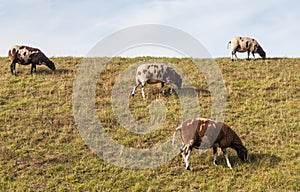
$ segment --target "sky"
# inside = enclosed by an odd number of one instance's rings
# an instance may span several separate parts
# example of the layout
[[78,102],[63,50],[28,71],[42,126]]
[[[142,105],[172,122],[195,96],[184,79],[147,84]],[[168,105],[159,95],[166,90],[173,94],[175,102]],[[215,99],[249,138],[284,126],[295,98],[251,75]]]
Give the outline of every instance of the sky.
[[[227,43],[234,36],[249,36],[256,39],[267,53],[267,57],[300,57],[299,47],[300,43],[300,1],[292,0],[254,0],[250,1],[234,0],[221,1],[215,0],[206,1],[192,0],[137,0],[85,1],[75,0],[71,1],[61,0],[12,0],[8,1],[0,0],[0,21],[1,25],[0,36],[0,56],[7,56],[8,49],[14,44],[27,45],[39,48],[48,56],[73,56],[77,57],[86,56],[93,47],[104,39],[124,29],[140,25],[151,24],[165,25],[182,31],[199,41],[207,50],[212,57],[230,57],[232,51],[227,48]],[[177,56],[174,52],[158,46],[138,46],[125,51],[120,55],[131,57],[143,55],[166,56]],[[242,58],[246,57],[246,53],[237,55]]]

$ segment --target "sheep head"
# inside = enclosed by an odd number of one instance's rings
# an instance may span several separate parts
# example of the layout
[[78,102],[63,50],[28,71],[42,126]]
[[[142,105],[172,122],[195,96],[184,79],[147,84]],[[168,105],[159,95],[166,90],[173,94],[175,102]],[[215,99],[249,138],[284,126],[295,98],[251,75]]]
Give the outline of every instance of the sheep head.
[[175,83],[178,89],[181,89],[182,85],[182,78],[180,77],[181,76],[176,73],[175,74]]
[[56,68],[54,64],[50,59],[49,61],[48,61],[45,63],[47,67],[48,67],[52,70],[55,70]]
[[239,158],[244,162],[248,159],[248,150],[243,146],[240,147],[235,149],[237,153]]
[[266,57],[266,53],[265,52],[260,45],[257,45],[256,47],[256,51],[264,60]]

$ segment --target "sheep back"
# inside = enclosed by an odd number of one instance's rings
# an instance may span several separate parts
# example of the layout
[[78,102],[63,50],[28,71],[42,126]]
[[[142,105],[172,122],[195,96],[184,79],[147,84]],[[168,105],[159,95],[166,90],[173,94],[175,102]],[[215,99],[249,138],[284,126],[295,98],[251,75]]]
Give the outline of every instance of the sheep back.
[[137,73],[136,75],[138,80],[143,83],[156,84],[154,83],[164,82],[170,84],[176,84],[179,89],[181,86],[182,80],[179,74],[171,67],[165,64],[154,63],[152,64],[144,64],[140,65],[137,69]]
[[186,121],[182,124],[181,133],[182,142],[185,144],[193,143],[193,147],[198,148],[209,148],[213,146],[225,148],[230,147],[237,144],[242,144],[241,140],[237,135],[227,124],[207,119],[201,118],[191,119]]
[[21,45],[13,45],[8,52],[8,56],[11,62],[14,63],[18,63],[22,65],[34,64],[35,66],[36,64],[41,65],[43,62],[47,66],[52,70],[55,70],[55,65],[40,49],[32,47]]
[[250,52],[257,53],[257,47],[260,47],[259,43],[253,38],[249,37],[245,37],[235,36],[235,38],[234,36],[230,42],[233,50],[235,49],[239,52],[244,52],[248,51]]

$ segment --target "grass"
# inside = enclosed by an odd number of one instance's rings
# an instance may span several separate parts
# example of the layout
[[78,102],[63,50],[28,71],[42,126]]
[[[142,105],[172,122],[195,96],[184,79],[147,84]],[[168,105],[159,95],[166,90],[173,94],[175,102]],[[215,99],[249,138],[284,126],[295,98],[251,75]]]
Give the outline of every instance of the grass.
[[[9,62],[7,58],[0,58],[0,75],[0,191],[296,191],[300,190],[299,169],[300,155],[299,147],[300,139],[300,86],[300,58],[273,58],[253,61],[241,60],[233,62],[228,58],[219,58],[215,60],[221,69],[227,92],[227,104],[225,120],[239,135],[250,152],[248,163],[242,164],[233,150],[229,150],[233,170],[229,170],[221,153],[219,157],[219,166],[215,167],[212,163],[213,156],[211,149],[201,156],[194,150],[191,157],[191,171],[186,171],[180,155],[158,167],[139,170],[119,167],[102,160],[86,145],[76,126],[72,108],[73,83],[78,65],[82,62],[82,58],[63,57],[65,58],[51,58],[56,64],[57,70],[53,73],[44,66],[38,66],[36,75],[30,76],[30,66],[17,66],[18,76],[11,76],[9,69]],[[118,78],[130,65],[146,60],[162,60],[173,64],[189,77],[191,83],[197,90],[200,105],[198,113],[204,117],[210,117],[212,101],[204,75],[194,68],[190,59],[138,57],[140,58],[113,58],[104,68],[96,84],[95,104],[98,117],[108,135],[122,145],[138,149],[145,149],[167,140],[173,133],[180,121],[180,102],[176,94],[166,97],[161,94],[159,85],[147,85],[146,90],[146,100],[141,99],[141,88],[137,89],[135,97],[128,100],[131,114],[137,121],[146,123],[151,120],[151,106],[158,103],[166,117],[158,129],[148,134],[135,134],[123,128],[117,120],[112,107],[111,93]],[[134,77],[130,77],[133,85]]]

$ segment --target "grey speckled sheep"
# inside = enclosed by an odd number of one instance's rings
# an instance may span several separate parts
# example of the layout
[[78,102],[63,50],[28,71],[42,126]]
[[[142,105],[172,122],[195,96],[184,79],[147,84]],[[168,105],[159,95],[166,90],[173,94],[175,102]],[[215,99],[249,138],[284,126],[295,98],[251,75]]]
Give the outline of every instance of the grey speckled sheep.
[[144,64],[140,65],[137,69],[136,76],[136,83],[134,87],[132,92],[132,96],[134,96],[136,88],[141,84],[142,84],[142,97],[145,98],[144,87],[148,82],[148,84],[152,84],[161,83],[162,87],[162,91],[164,94],[164,83],[168,83],[171,87],[170,94],[172,93],[172,89],[175,84],[179,90],[180,89],[182,85],[182,79],[178,73],[171,67],[165,64],[157,63],[154,63],[150,64]]
[[214,160],[213,161],[214,165],[217,165],[217,147],[221,148],[221,149],[224,154],[228,167],[232,169],[226,149],[229,147],[235,149],[237,153],[239,158],[243,161],[247,160],[248,153],[247,149],[243,145],[241,140],[238,136],[227,124],[207,119],[201,118],[191,119],[186,121],[182,123],[182,125],[177,128],[173,135],[173,142],[174,144],[175,136],[177,131],[181,131],[182,146],[180,149],[186,165],[186,169],[188,170],[190,169],[189,165],[189,161],[190,154],[193,148],[203,149],[207,149],[213,147]]
[[253,54],[257,53],[264,59],[266,58],[266,54],[265,52],[259,44],[254,38],[246,37],[241,37],[235,36],[237,37],[233,37],[231,41],[228,42],[228,47],[230,43],[231,45],[232,51],[231,55],[231,59],[234,60],[233,56],[235,56],[235,59],[237,59],[236,52],[247,52],[248,56],[247,59],[249,59],[250,51],[255,59],[255,55]]

